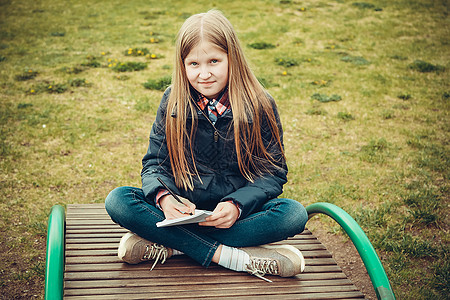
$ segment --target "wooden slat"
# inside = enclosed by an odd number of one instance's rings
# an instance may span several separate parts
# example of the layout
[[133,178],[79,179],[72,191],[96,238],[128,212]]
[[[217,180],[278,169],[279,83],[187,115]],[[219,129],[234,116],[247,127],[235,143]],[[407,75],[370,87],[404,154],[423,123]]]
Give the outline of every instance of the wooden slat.
[[[247,283],[239,283],[233,284],[227,283],[226,285],[218,284],[195,285],[195,289],[193,290],[186,288],[183,292],[186,296],[190,294],[199,298],[215,296],[219,296],[223,294],[240,296],[245,295],[253,295],[257,294],[262,295],[273,295],[275,290],[277,295],[288,294],[292,293],[292,286],[288,286],[273,284],[272,283],[270,289],[259,286],[245,284]],[[66,289],[65,294],[68,295],[78,295],[76,296],[87,295],[123,294],[144,293],[166,295],[173,295],[180,292],[180,286],[165,286],[159,290],[155,290],[155,286],[151,287],[141,287],[138,289],[134,289],[119,287],[115,287],[88,289]],[[350,285],[337,286],[326,286],[327,292],[350,292],[355,291],[355,287]],[[319,293],[324,291],[324,288],[320,286],[301,286],[302,293]]]
[[[93,265],[114,264],[119,264],[125,266],[129,266],[122,261],[115,255],[110,259],[102,260],[98,256],[91,259],[88,257],[75,257],[67,258],[66,262],[66,266],[78,265],[80,264],[89,266]],[[311,258],[306,260],[306,266],[335,266],[336,264],[334,258]],[[181,266],[185,264],[192,266],[192,262],[190,260],[187,256],[175,256],[168,260],[163,267],[167,268],[173,264],[176,264],[177,266]],[[150,262],[144,262],[138,265],[140,266],[144,266],[147,264],[153,264]],[[211,266],[208,268],[212,268],[215,266]],[[128,267],[133,268],[133,265]]]
[[[97,256],[93,257],[87,256],[82,256],[66,257],[66,266],[74,264],[81,264],[85,263],[90,264],[115,263],[119,263],[124,264],[115,254],[108,256]],[[335,265],[336,263],[333,258],[310,258],[306,260],[306,265]],[[167,263],[176,258],[175,257],[170,259]]]
[[[100,233],[97,232],[93,233],[86,233],[82,234],[78,233],[73,233],[67,234],[66,239],[68,243],[82,244],[87,243],[119,243],[121,238],[125,232],[114,233],[108,232]],[[298,240],[294,241],[286,241],[274,243],[275,244],[289,244],[297,247],[302,250],[316,250],[327,249],[319,241],[315,240],[309,240],[311,241],[303,240]]]
[[121,232],[112,232],[106,231],[104,232],[94,232],[82,234],[78,233],[68,233],[67,231],[66,237],[67,243],[76,243],[80,244],[85,243],[95,243],[114,242],[118,242],[127,231]]
[[[142,279],[146,278],[150,280],[156,277],[161,278],[167,278],[168,281],[174,280],[174,278],[179,278],[179,280],[193,280],[199,277],[210,276],[223,276],[223,280],[226,275],[231,276],[242,276],[245,282],[253,282],[256,280],[262,280],[256,277],[249,278],[247,273],[231,274],[220,269],[215,270],[211,270],[192,272],[190,268],[170,269],[160,269],[163,271],[157,272],[156,270],[150,271],[150,267],[147,269],[134,271],[129,269],[125,269],[121,271],[113,271],[105,272],[107,271],[87,272],[65,272],[65,280],[106,280],[119,278],[124,279]],[[332,273],[303,273],[296,276],[297,280],[320,280],[343,279],[347,278],[343,272],[334,272]],[[276,276],[269,276],[267,277],[274,281],[279,280]],[[181,276],[180,274],[181,270],[186,273]],[[226,284],[225,279],[222,283]],[[282,280],[286,280],[286,278],[282,278]]]
[[[304,299],[317,300],[338,299],[342,300],[359,299],[363,297],[359,291],[353,292],[328,293],[327,292],[310,294],[286,294],[279,297],[285,300],[300,300]],[[253,300],[258,300],[262,298],[259,296],[243,296],[238,299]],[[219,299],[228,299],[232,300],[232,299],[236,300],[236,297],[222,297]],[[269,299],[279,298],[275,295]],[[146,299],[144,298],[136,298],[139,299]],[[128,298],[131,299],[137,299],[135,298]]]
[[86,224],[99,225],[115,225],[111,219],[110,219],[104,218],[106,219],[65,219],[69,222],[66,222],[71,225],[69,226],[86,226]]
[[[112,271],[123,270],[124,268],[128,270],[147,270],[149,269],[148,265],[139,264],[139,265],[130,267],[124,264],[116,263],[105,263],[103,264],[85,264],[67,265],[65,269],[67,273],[68,272],[94,272],[99,270],[108,271]],[[304,273],[313,273],[336,272],[340,272],[341,270],[337,265],[314,266],[306,265]],[[182,267],[183,263],[178,263],[173,267],[177,269]],[[187,268],[192,269],[192,263],[186,264]],[[165,271],[173,266],[165,266]]]
[[112,223],[110,224],[88,224],[90,225],[82,224],[74,225],[70,223],[67,223],[66,225],[66,229],[67,231],[76,230],[91,229],[97,230],[101,230],[105,231],[110,229],[112,230],[116,230],[120,229],[125,232],[127,231],[120,227],[115,226],[117,225]]
[[114,226],[106,229],[100,228],[87,228],[71,229],[67,229],[66,232],[67,233],[71,235],[81,235],[85,237],[86,235],[98,233],[107,233],[105,232],[112,233],[119,233],[123,235],[123,234],[127,232],[127,230],[123,228]]
[[[90,250],[92,249],[84,250],[70,250],[70,249],[66,251],[66,257],[79,256],[94,256],[117,255],[117,249],[96,249]],[[302,251],[303,256],[307,259],[308,258],[332,258],[331,254],[328,251],[325,250],[321,251]]]
[[[252,292],[258,292],[254,294],[248,295],[245,288],[232,290],[228,294],[223,291],[214,294],[210,291],[184,291],[176,293],[153,292],[143,293],[129,293],[127,289],[123,294],[109,295],[87,295],[70,297],[66,295],[66,299],[146,299],[200,299],[204,298],[209,299],[215,298],[226,299],[280,299],[286,300],[293,299],[350,299],[361,298],[361,292],[357,291],[326,292],[308,293],[296,293],[294,294],[282,291],[278,292],[279,289],[265,290],[260,289],[256,291],[250,290]],[[226,295],[226,298],[219,296],[221,295]],[[244,293],[238,292],[240,291],[244,291]]]
[[[362,298],[361,294],[358,290],[353,292],[329,293],[325,292],[321,293],[295,294],[285,294],[281,295],[277,294],[268,294],[264,295],[266,299],[300,300],[305,299],[323,300],[332,299],[351,299]],[[77,300],[95,299],[100,300],[107,299],[105,300],[128,299],[132,300],[137,299],[150,299],[149,297],[156,299],[198,299],[201,297],[194,295],[188,295],[184,293],[180,293],[169,295],[157,295],[153,293],[145,293],[141,294],[122,294],[111,296],[113,295],[97,295],[93,297],[87,296],[82,296],[66,297],[66,299]],[[230,296],[220,297],[220,299],[231,300],[241,299],[250,300],[263,300],[262,295],[249,295],[247,296],[241,295],[239,296]],[[211,299],[212,297],[208,296],[205,298]]]
[[[66,245],[66,250],[83,250],[106,249],[113,249],[117,250],[119,244],[119,240],[115,241],[107,240],[101,240],[96,242],[98,243],[93,243],[93,241],[88,239],[82,239],[78,242],[71,240]],[[313,244],[311,245],[293,245],[301,251],[306,251],[327,250],[324,246],[320,244]]]
[[364,297],[348,279],[336,263],[329,252],[315,237],[310,231],[306,230],[301,234],[275,244],[289,244],[301,250],[306,260],[306,267],[303,273],[291,278],[285,278],[267,275],[266,277],[274,281],[270,284],[246,273],[231,271],[216,265],[204,268],[185,255],[170,258],[164,265],[158,264],[153,271],[149,270],[153,262],[146,262],[136,265],[129,265],[120,261],[117,255],[117,249],[120,239],[127,230],[113,223],[107,214],[103,204],[91,204],[87,205],[69,205],[67,209],[66,228],[65,299],[197,299],[201,298],[242,299],[270,299],[274,298],[285,299],[351,299]]
[[[168,285],[168,281],[164,278],[160,279],[155,277],[153,280],[141,279],[121,279],[107,280],[85,281],[71,281],[67,280],[65,283],[65,289],[78,289],[101,288],[119,287],[128,288],[136,288],[146,286],[151,286],[149,287]],[[333,280],[308,280],[296,281],[292,283],[288,281],[281,281],[276,283],[277,285],[301,287],[312,286],[324,286],[345,285],[353,285],[349,279],[337,279]],[[212,276],[210,277],[206,277],[200,278],[194,282],[186,281],[177,282],[176,284],[180,286],[186,285],[205,284],[219,284],[223,283],[222,277]],[[241,283],[242,278],[238,277],[231,277],[226,279],[228,283]]]

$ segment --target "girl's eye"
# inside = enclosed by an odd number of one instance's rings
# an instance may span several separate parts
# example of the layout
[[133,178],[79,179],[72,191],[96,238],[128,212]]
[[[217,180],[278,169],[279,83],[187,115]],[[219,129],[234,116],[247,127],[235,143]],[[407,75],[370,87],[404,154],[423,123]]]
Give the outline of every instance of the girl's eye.
[[195,66],[199,65],[195,62],[191,62],[190,65]]
[[211,59],[211,63],[215,64],[216,63],[219,61],[217,59],[213,59],[212,61]]

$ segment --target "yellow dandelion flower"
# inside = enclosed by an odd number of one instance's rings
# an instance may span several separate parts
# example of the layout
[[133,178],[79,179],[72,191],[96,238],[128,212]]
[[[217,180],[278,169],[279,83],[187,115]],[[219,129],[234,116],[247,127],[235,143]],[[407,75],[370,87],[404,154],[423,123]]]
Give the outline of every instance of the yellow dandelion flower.
[[112,64],[108,64],[108,67],[111,68],[112,66]]
[[300,9],[301,11],[305,11],[307,9],[305,7],[301,7]]
[[29,69],[28,72],[31,73],[33,72],[32,69]]
[[308,58],[307,61],[310,62],[312,61],[311,58]]
[[51,84],[48,88],[48,89],[52,89],[52,88]]
[[154,58],[152,59],[156,58],[156,55],[155,54],[151,54],[151,58]]
[[335,45],[333,45],[332,44],[331,49],[335,49]]
[[35,90],[33,89],[29,91],[31,92],[29,93],[35,93]]
[[287,71],[283,71],[282,74],[284,76],[286,76],[287,75]]
[[314,84],[317,85],[320,83],[318,81],[314,81]]
[[105,52],[101,52],[102,57],[103,56],[107,54]]
[[154,38],[150,38],[150,43],[154,43],[155,41],[155,39]]
[[113,60],[110,58],[106,61],[111,62]]
[[282,62],[284,60],[280,58],[279,61],[280,62]]

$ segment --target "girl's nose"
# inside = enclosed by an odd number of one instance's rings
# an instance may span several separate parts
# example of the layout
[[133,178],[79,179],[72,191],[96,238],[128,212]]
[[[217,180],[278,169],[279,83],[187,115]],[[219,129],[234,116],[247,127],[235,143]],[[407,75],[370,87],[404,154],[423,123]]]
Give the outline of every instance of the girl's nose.
[[211,73],[208,70],[204,69],[203,71],[202,69],[199,75],[199,78],[202,79],[209,79],[207,78],[211,77]]

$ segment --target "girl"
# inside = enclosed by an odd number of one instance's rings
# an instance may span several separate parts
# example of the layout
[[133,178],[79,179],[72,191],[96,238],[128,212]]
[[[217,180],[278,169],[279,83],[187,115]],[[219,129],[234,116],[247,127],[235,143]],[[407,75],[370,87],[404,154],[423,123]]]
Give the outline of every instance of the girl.
[[[262,276],[269,274],[285,277],[293,276],[303,271],[305,263],[301,252],[293,246],[275,246],[266,244],[286,239],[303,231],[308,216],[303,206],[295,200],[277,198],[282,192],[282,186],[286,183],[287,168],[284,155],[281,124],[274,100],[265,91],[249,68],[232,25],[220,12],[213,10],[206,13],[190,16],[182,26],[177,36],[175,64],[172,85],[164,93],[150,135],[148,151],[143,159],[142,188],[126,187],[116,188],[107,196],[105,206],[113,221],[130,230],[121,240],[118,251],[119,257],[127,263],[134,264],[148,260],[155,260],[152,269],[159,260],[162,264],[170,256],[184,253],[206,267],[212,262],[236,271],[245,271],[269,281]],[[158,228],[155,224],[162,220],[182,217],[187,213],[193,213],[195,208],[212,210],[213,214],[202,223]],[[184,203],[179,203],[159,181],[162,180]]]

